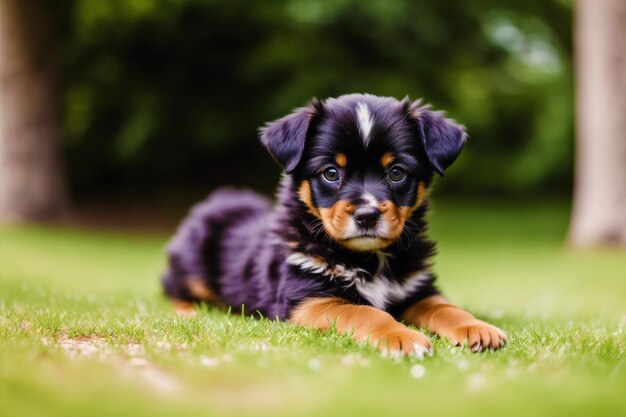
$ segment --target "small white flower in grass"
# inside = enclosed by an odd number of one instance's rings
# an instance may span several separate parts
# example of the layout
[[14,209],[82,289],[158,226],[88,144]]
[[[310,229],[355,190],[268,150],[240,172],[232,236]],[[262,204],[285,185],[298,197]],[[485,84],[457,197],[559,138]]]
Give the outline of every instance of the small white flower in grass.
[[129,360],[129,364],[136,367],[145,367],[148,365],[148,361],[144,358],[136,357],[134,357]]
[[132,356],[140,356],[144,354],[145,350],[143,346],[137,343],[131,343],[126,346],[127,353]]
[[267,351],[271,348],[264,342],[259,342],[253,346],[253,349],[259,351]]
[[519,372],[519,371],[517,368],[513,367],[508,367],[505,372],[505,375],[509,378],[514,378],[518,376]]
[[482,389],[486,386],[487,382],[487,379],[485,375],[481,373],[477,372],[469,376],[466,381],[467,383],[468,388],[473,391],[477,391]]
[[500,310],[496,310],[494,313],[494,317],[497,319],[501,319],[503,316],[503,312]]
[[225,362],[231,362],[233,360],[233,356],[231,354],[227,353],[221,356],[221,360]]
[[403,356],[403,355],[401,351],[395,350],[390,350],[385,348],[385,349],[381,351],[381,356],[385,358],[389,358],[398,362],[398,359],[402,360]]
[[426,370],[424,366],[420,364],[415,364],[417,365],[413,365],[410,369],[410,373],[412,377],[418,379],[424,377]]
[[215,367],[219,365],[221,361],[217,358],[212,357],[208,357],[203,355],[201,356],[200,357],[200,362],[203,366],[210,367]]
[[308,368],[315,371],[320,369],[321,367],[321,363],[319,359],[313,358],[308,361]]
[[351,367],[355,365],[356,361],[354,355],[349,354],[344,356],[341,359],[341,364],[346,367]]
[[457,362],[457,366],[459,370],[464,371],[468,369],[469,367],[469,363],[467,360],[463,359],[462,359]]

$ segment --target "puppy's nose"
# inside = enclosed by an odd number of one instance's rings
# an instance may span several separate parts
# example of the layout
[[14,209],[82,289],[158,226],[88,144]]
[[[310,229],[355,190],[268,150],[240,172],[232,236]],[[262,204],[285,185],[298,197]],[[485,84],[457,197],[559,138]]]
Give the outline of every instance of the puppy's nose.
[[371,206],[363,206],[365,207],[360,207],[354,212],[353,217],[357,225],[361,227],[367,228],[371,228],[375,226],[379,219],[381,214],[380,210],[378,208]]

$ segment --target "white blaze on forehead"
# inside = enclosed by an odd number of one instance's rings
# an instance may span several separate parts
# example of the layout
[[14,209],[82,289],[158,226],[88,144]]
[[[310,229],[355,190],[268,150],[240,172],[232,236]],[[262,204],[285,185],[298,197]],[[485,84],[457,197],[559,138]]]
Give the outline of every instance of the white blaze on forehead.
[[370,206],[376,207],[378,206],[378,202],[377,200],[372,194],[368,193],[364,193],[362,196],[363,200],[365,200],[366,204]]
[[371,130],[373,126],[374,122],[373,118],[371,114],[367,105],[363,102],[359,102],[356,107],[356,111],[358,122],[358,127],[361,134],[366,147],[369,143]]

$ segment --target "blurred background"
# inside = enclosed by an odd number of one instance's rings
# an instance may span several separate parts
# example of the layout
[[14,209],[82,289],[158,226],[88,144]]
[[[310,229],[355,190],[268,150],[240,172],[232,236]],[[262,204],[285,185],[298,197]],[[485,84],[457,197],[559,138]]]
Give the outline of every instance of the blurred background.
[[[2,125],[0,140],[0,206],[6,220],[36,220],[57,218],[120,221],[136,212],[145,223],[155,216],[154,224],[179,217],[191,203],[221,184],[245,185],[271,195],[280,172],[258,142],[257,127],[304,104],[312,97],[322,98],[355,92],[423,99],[466,126],[471,140],[435,193],[441,198],[537,200],[543,198],[568,200],[572,197],[575,154],[573,50],[574,9],[587,7],[590,20],[602,12],[607,25],[593,23],[596,32],[626,23],[620,1],[598,2],[612,6],[583,6],[595,2],[583,0],[576,6],[567,0],[448,0],[444,1],[408,0],[270,0],[260,1],[230,0],[30,0],[3,0],[0,15],[0,118]],[[617,218],[597,238],[583,237],[582,241],[626,243],[626,215],[619,211],[607,216]],[[626,179],[619,172],[602,178],[624,191]],[[623,35],[608,33],[615,50],[626,49]],[[616,97],[622,91],[613,84],[607,90]],[[612,59],[616,72],[625,73]],[[596,199],[597,205],[612,205]]]

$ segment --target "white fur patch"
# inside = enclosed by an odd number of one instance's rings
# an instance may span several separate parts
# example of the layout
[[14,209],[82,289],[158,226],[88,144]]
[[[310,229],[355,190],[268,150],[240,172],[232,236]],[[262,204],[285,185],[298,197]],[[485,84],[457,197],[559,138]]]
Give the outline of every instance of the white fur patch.
[[379,259],[379,268],[375,275],[368,279],[366,275],[366,271],[360,268],[349,269],[342,265],[337,265],[333,268],[323,260],[301,253],[295,252],[287,257],[287,263],[299,267],[303,270],[312,272],[342,281],[347,286],[354,286],[360,295],[371,303],[375,308],[384,309],[391,302],[401,301],[421,286],[423,281],[430,277],[429,273],[421,271],[408,278],[402,283],[389,280],[384,274],[388,263],[387,258],[388,254],[381,252],[376,252]]
[[360,295],[367,299],[375,308],[383,309],[391,302],[396,302],[405,299],[407,295],[416,290],[421,286],[422,281],[429,278],[429,274],[424,272],[419,272],[408,279],[403,283],[391,281],[383,275],[379,274],[370,281],[359,280],[355,281],[356,288]]
[[349,242],[345,242],[345,245],[349,245],[350,248],[361,251],[371,251],[382,248],[387,242],[380,238],[374,237],[360,236],[362,237],[350,237]]
[[374,207],[378,207],[378,202],[377,200],[372,194],[368,193],[364,193],[362,196],[363,200],[365,200],[367,204],[368,205]]
[[295,252],[288,256],[286,260],[288,264],[297,266],[301,269],[307,271],[320,274],[334,279],[338,278],[345,281],[355,281],[367,271],[359,268],[353,269],[349,269],[342,265],[337,265],[332,269],[329,264],[319,259],[302,253]]
[[314,257],[309,256],[299,252],[295,252],[288,256],[286,260],[288,264],[298,266],[303,270],[321,274],[326,275],[329,268],[328,264]]
[[371,131],[374,123],[373,117],[372,116],[367,105],[363,102],[359,102],[356,107],[356,111],[358,122],[359,130],[362,136],[362,139],[366,147],[369,144]]

